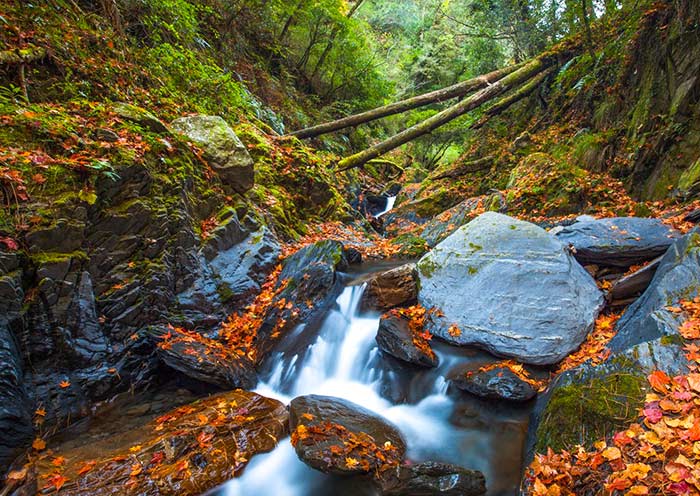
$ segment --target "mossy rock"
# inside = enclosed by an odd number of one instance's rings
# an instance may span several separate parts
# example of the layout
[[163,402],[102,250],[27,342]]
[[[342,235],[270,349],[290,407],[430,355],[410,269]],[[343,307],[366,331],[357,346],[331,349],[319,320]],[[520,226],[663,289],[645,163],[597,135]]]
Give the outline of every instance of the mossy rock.
[[425,254],[428,251],[429,247],[426,241],[421,237],[410,234],[403,234],[392,240],[393,244],[400,246],[397,256],[401,258],[418,258]]
[[602,368],[592,372],[588,370],[560,378],[559,382],[555,384],[546,406],[542,412],[536,434],[535,451],[542,453],[551,448],[556,451],[564,449],[568,450],[577,445],[589,447],[595,442],[610,436],[616,432],[627,427],[637,419],[639,409],[643,404],[648,385],[643,371],[630,360],[621,357],[621,362],[612,371]]

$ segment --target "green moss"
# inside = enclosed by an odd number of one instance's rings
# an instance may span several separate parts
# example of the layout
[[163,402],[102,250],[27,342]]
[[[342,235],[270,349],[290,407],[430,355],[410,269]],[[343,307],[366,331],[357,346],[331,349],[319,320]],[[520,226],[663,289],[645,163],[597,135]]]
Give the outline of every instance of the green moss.
[[65,262],[71,260],[88,261],[88,255],[83,251],[78,250],[73,252],[64,253],[60,252],[45,252],[33,254],[30,255],[30,261],[36,266],[48,264]]
[[684,344],[683,338],[678,334],[673,334],[671,335],[665,335],[660,338],[661,345],[666,346],[670,346],[677,345],[679,346]]
[[469,267],[468,265],[468,273],[471,275],[476,275],[474,274],[478,273],[478,268],[470,265]]
[[425,254],[428,250],[428,245],[424,239],[415,235],[406,233],[396,237],[392,240],[392,244],[398,245],[400,248],[397,254],[398,258],[418,258]]
[[647,383],[642,372],[637,370],[636,366],[628,366],[629,358],[619,358],[625,362],[624,371],[613,372],[601,377],[595,377],[582,384],[573,384],[557,388],[553,393],[541,417],[536,436],[536,452],[544,452],[548,447],[555,450],[570,449],[578,444],[589,446],[594,442],[604,438],[632,423],[637,417],[638,408],[643,404]]
[[233,292],[228,284],[224,282],[220,282],[217,284],[216,291],[220,298],[222,303],[226,303],[230,301],[234,296]]
[[417,267],[420,273],[425,277],[430,278],[435,271],[440,266],[434,262],[432,258],[424,258],[418,262]]
[[683,172],[678,181],[678,188],[682,191],[689,191],[694,185],[700,181],[700,159],[696,160],[687,170]]

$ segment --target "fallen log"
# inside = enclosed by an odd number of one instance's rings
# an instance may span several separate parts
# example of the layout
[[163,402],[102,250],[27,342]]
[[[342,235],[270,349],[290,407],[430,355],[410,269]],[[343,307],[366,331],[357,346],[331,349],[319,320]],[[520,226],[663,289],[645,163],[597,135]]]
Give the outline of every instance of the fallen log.
[[499,114],[512,105],[534,92],[544,80],[555,70],[551,67],[532,78],[524,85],[515,91],[498,101],[487,109],[482,117],[476,122],[468,127],[473,130],[481,128],[492,117]]
[[39,60],[47,56],[47,52],[43,47],[30,46],[28,48],[5,50],[0,51],[0,64],[7,65],[11,65],[22,64]]
[[533,59],[518,69],[469,97],[429,118],[365,150],[345,158],[338,163],[338,170],[342,171],[363,165],[364,163],[419,137],[429,133],[435,129],[480,106],[496,97],[525,82],[545,71],[557,61],[552,56]]
[[321,124],[290,133],[289,135],[302,139],[311,138],[349,127],[354,127],[368,122],[423,106],[448,100],[466,95],[472,92],[488,86],[520,68],[524,64],[519,64],[494,71],[490,73],[470,79],[454,85],[393,103],[358,114],[353,115],[330,122]]

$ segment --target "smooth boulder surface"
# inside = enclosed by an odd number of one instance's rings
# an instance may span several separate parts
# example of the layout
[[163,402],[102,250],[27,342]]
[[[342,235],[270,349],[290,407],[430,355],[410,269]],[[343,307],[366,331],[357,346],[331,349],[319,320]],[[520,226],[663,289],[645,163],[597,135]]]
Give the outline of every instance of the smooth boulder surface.
[[400,316],[389,313],[382,316],[380,321],[376,339],[379,349],[383,352],[403,361],[423,367],[435,367],[439,364],[439,360],[436,354],[429,347],[429,343],[425,343],[432,354],[417,347],[414,342],[412,333],[409,327],[408,320]]
[[480,496],[486,494],[486,487],[484,475],[478,471],[466,469],[452,464],[432,462],[426,462],[414,465],[403,465],[383,475],[380,483],[383,496]]
[[486,370],[465,370],[452,380],[452,383],[459,389],[480,397],[492,399],[514,401],[520,402],[529,400],[536,396],[537,392],[533,385],[525,381],[507,367],[502,366]]
[[420,282],[419,303],[426,308],[438,308],[429,316],[428,329],[435,335],[453,344],[480,346],[497,355],[513,357],[521,362],[540,365],[555,364],[578,347],[592,328],[603,303],[603,296],[590,275],[571,255],[563,244],[538,226],[497,213],[487,212],[455,232],[422,258],[417,265]]
[[560,241],[574,248],[574,255],[583,265],[592,264],[625,268],[635,264],[649,260],[663,254],[679,235],[677,232],[657,219],[629,217],[620,218],[584,219],[556,231],[555,235]]
[[379,274],[370,279],[362,296],[362,304],[363,308],[386,310],[399,306],[407,306],[413,304],[417,301],[418,288],[417,283],[417,273],[415,268],[415,264],[406,264]]
[[[302,431],[309,432],[319,426],[325,434],[317,437],[310,436],[297,442],[295,448],[298,457],[306,464],[319,471],[341,475],[364,474],[383,465],[384,461],[373,457],[375,450],[360,446],[347,453],[338,451],[345,447],[348,435],[368,439],[379,448],[390,447],[390,452],[397,461],[403,460],[407,447],[399,429],[377,414],[349,401],[334,397],[315,395],[295,397],[289,405],[290,419],[290,431],[298,433],[300,426]],[[361,462],[347,464],[348,457]],[[341,426],[334,430],[333,425]]]
[[223,184],[229,186],[238,193],[244,193],[252,188],[254,184],[254,162],[244,145],[228,124],[220,116],[195,115],[197,116],[184,117],[174,120],[171,124],[172,129],[186,136],[203,147],[208,161],[212,167],[219,175]]

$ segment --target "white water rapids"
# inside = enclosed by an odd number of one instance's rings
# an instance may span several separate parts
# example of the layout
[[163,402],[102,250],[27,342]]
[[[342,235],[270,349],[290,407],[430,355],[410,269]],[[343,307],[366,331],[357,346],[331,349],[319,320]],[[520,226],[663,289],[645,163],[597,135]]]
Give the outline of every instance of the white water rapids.
[[[513,440],[518,452],[505,457],[512,464],[519,459],[522,440],[518,420],[509,418],[496,429],[482,425],[473,418],[483,416],[490,422],[490,412],[479,412],[479,407],[466,405],[447,395],[447,383],[444,376],[456,363],[465,361],[464,356],[450,356],[440,352],[441,367],[429,371],[408,369],[401,365],[388,366],[377,348],[375,340],[379,319],[376,313],[360,313],[358,309],[364,286],[347,286],[337,300],[337,307],[328,314],[311,346],[295,353],[282,349],[269,359],[273,365],[266,381],[259,384],[255,392],[287,403],[298,395],[319,394],[344,398],[376,412],[397,425],[407,439],[409,459],[416,461],[443,461],[481,470],[486,476],[490,495],[514,495],[513,481],[502,471],[517,473],[520,467],[499,467],[498,444],[507,452],[514,452]],[[357,487],[350,481],[327,476],[308,467],[298,459],[288,439],[282,439],[274,452],[254,456],[242,475],[217,489],[216,496],[259,496],[356,495],[373,494],[370,489]],[[389,400],[390,389],[403,381],[411,392],[402,394],[406,402],[396,404]],[[509,424],[517,425],[514,429],[507,429]]]

